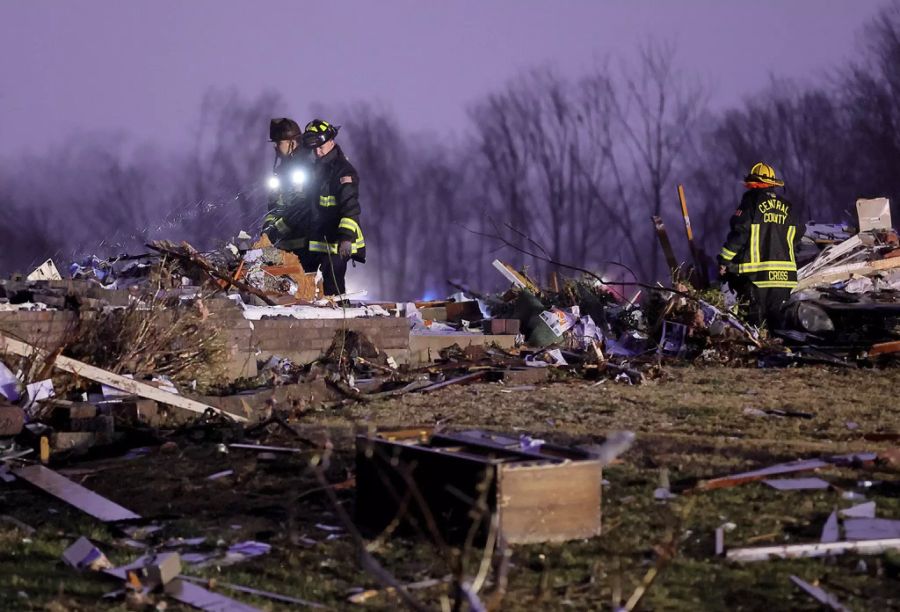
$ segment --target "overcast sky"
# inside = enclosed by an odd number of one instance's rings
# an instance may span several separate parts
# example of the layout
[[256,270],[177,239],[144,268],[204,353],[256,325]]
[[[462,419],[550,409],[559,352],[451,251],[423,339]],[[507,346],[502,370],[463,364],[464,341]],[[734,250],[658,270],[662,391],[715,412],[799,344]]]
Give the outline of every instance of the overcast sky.
[[250,96],[275,88],[291,103],[286,111],[305,121],[310,103],[332,104],[339,101],[374,100],[392,107],[406,127],[452,132],[464,125],[467,105],[528,66],[553,64],[570,76],[582,73],[610,54],[632,58],[641,42],[656,40],[674,42],[682,65],[713,86],[713,103],[721,107],[766,84],[769,76],[815,78],[854,55],[860,29],[884,0],[620,0],[341,1],[133,0],[0,0],[0,154],[14,154],[53,137],[100,129],[123,130],[166,147],[184,144],[202,95],[210,87],[234,87]]

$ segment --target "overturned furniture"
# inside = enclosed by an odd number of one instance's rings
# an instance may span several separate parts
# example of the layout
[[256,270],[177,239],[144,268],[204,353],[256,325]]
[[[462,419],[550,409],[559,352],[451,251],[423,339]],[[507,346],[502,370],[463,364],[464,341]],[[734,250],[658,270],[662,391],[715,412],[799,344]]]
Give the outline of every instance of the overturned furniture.
[[357,483],[356,522],[364,528],[378,533],[394,524],[403,524],[431,537],[436,529],[448,541],[464,540],[473,528],[484,538],[495,528],[508,543],[530,543],[579,539],[599,535],[601,526],[601,463],[581,449],[550,444],[524,437],[502,435],[478,430],[433,433],[429,428],[382,432],[357,437]]

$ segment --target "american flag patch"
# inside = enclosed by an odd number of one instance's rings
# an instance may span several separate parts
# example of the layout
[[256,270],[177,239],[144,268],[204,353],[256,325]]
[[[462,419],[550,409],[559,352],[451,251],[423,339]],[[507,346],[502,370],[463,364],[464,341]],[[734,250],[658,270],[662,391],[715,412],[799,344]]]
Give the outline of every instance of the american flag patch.
[[739,207],[734,214],[734,216],[741,216],[743,211]]
[[339,182],[340,180],[340,184],[349,184],[353,182],[353,180],[352,176],[342,176],[344,177],[340,177]]

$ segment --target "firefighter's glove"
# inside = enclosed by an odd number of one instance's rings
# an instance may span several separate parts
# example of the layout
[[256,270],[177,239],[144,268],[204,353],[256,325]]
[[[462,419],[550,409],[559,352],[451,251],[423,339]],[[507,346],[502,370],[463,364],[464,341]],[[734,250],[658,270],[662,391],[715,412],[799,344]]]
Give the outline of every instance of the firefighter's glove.
[[351,242],[347,240],[344,240],[339,243],[338,253],[343,260],[346,261],[350,259],[352,254],[352,246]]
[[279,218],[272,219],[264,226],[263,231],[269,238],[273,244],[283,238],[288,232],[290,228],[285,222],[284,219],[279,217]]
[[727,266],[724,264],[720,264],[719,269],[719,276],[720,278],[724,277],[727,273]]

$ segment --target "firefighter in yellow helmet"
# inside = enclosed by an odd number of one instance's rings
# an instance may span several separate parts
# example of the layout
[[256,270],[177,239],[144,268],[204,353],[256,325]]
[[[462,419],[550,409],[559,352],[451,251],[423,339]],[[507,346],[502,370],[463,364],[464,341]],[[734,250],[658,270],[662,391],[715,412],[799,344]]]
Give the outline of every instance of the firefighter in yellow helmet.
[[792,204],[776,192],[776,188],[785,186],[770,165],[761,162],[754,165],[743,181],[747,189],[730,221],[730,230],[719,255],[720,273],[743,300],[749,303],[749,321],[755,324],[766,323],[770,330],[781,327],[781,309],[797,282],[797,268],[795,254],[806,227],[799,222]]
[[302,146],[314,154],[313,180],[310,186],[313,212],[307,256],[300,259],[305,270],[314,265],[321,269],[324,279],[324,291],[326,295],[341,295],[346,293],[345,276],[348,260],[364,263],[366,258],[366,244],[360,224],[361,210],[359,200],[359,175],[335,140],[340,128],[321,119],[314,119],[305,126],[301,140]]

